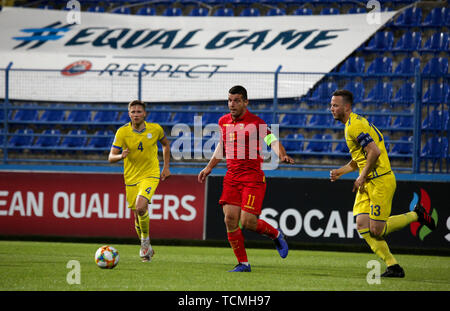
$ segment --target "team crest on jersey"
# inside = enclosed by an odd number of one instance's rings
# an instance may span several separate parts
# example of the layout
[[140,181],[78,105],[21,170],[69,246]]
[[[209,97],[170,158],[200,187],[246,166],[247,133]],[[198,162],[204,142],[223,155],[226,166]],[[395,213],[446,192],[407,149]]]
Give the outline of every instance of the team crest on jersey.
[[147,136],[148,139],[151,139],[152,138],[152,134],[150,133],[148,133]]

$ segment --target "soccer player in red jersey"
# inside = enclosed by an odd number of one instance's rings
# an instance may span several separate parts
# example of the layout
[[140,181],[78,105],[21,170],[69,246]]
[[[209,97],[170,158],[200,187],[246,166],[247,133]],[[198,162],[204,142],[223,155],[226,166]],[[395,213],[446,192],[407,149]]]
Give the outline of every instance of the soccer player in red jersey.
[[221,117],[218,123],[221,129],[221,140],[218,144],[212,157],[207,165],[198,175],[198,182],[203,183],[212,170],[221,160],[225,154],[227,165],[227,172],[224,178],[222,194],[219,203],[223,209],[228,240],[239,263],[229,272],[250,272],[251,268],[248,261],[244,243],[244,238],[239,223],[244,228],[269,237],[273,240],[281,257],[285,258],[288,253],[288,246],[283,234],[280,229],[276,229],[266,222],[259,218],[266,189],[265,175],[261,168],[263,161],[261,154],[261,146],[264,142],[273,149],[278,156],[281,162],[293,164],[294,160],[287,155],[284,148],[262,119],[250,112],[247,108],[249,103],[246,89],[240,85],[230,88],[228,96],[228,106],[230,113]]

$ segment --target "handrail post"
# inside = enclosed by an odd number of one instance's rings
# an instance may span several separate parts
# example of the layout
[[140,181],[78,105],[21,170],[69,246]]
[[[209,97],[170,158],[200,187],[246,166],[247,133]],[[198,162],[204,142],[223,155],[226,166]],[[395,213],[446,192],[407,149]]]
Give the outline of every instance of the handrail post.
[[421,103],[422,97],[422,78],[420,74],[420,70],[416,67],[415,76],[415,81],[416,79],[414,96],[415,96],[414,115],[414,119],[413,142],[413,173],[420,173],[420,154],[421,132],[421,113],[422,107]]
[[14,62],[10,62],[6,68],[5,73],[5,96],[3,108],[4,118],[3,123],[3,127],[4,131],[3,136],[4,140],[3,141],[3,163],[7,165],[8,159],[8,152],[7,148],[8,142],[8,110],[7,106],[9,106],[9,72]]
[[138,92],[137,97],[138,95],[138,100],[142,100],[142,73],[145,67],[145,64],[142,64],[138,72]]
[[274,94],[273,98],[272,117],[272,124],[276,124],[277,122],[276,113],[278,110],[278,77],[282,67],[283,66],[279,65],[274,74]]

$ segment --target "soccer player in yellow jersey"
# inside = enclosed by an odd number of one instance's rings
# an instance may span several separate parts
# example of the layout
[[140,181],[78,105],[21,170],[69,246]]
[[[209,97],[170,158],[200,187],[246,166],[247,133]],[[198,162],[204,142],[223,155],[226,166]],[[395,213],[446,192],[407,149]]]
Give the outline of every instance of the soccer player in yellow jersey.
[[353,210],[353,214],[356,218],[357,229],[375,254],[379,256],[386,264],[387,268],[381,277],[404,277],[404,272],[390,251],[384,237],[388,234],[403,228],[412,222],[418,221],[426,225],[433,231],[436,227],[434,221],[418,203],[413,211],[400,215],[390,216],[392,201],[396,187],[396,180],[391,168],[382,133],[372,124],[363,117],[352,112],[353,94],[346,90],[338,90],[333,93],[330,110],[334,118],[345,124],[345,139],[352,158],[349,163],[339,168],[330,171],[330,178],[333,183],[343,175],[353,171],[359,170],[359,175],[354,183],[353,190],[356,194]]
[[[135,218],[135,228],[141,242],[140,256],[143,262],[151,261],[154,251],[151,246],[149,235],[149,221],[148,206],[160,180],[164,180],[170,176],[169,164],[170,158],[170,142],[166,137],[162,128],[158,123],[146,123],[146,104],[138,100],[134,100],[128,104],[128,114],[131,121],[118,129],[108,157],[109,162],[114,163],[124,159],[124,179],[126,187],[126,194],[128,205],[134,212]],[[162,144],[164,165],[161,174],[159,165],[157,141],[158,141]]]

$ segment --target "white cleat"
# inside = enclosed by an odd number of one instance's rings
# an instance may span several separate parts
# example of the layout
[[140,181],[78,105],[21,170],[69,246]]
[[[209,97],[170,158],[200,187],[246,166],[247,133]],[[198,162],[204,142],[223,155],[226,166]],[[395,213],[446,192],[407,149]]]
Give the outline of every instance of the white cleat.
[[155,253],[150,244],[150,240],[148,239],[144,239],[146,240],[141,240],[141,247],[139,255],[140,255],[142,263],[143,262],[150,262]]

